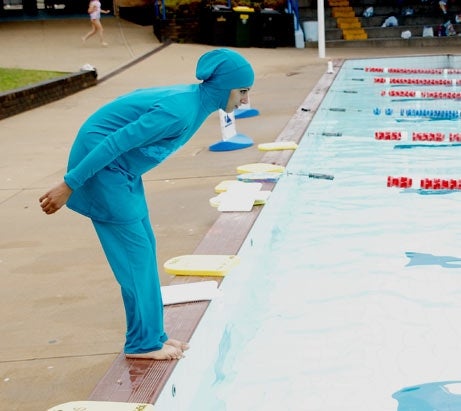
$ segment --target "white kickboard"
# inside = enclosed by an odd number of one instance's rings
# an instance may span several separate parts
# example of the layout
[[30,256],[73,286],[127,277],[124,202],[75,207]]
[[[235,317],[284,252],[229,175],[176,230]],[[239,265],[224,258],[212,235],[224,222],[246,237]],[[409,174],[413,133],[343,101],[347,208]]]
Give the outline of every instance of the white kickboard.
[[[265,204],[271,193],[271,191],[268,191],[262,190],[258,192],[257,191],[253,206],[263,205]],[[210,205],[215,208],[218,208],[221,202],[224,193],[220,193],[219,195],[211,198],[209,200]]]
[[194,301],[202,301],[211,300],[221,295],[221,291],[219,290],[217,281],[206,281],[166,286],[162,286],[161,289],[163,304],[168,305],[191,302]]
[[220,203],[218,207],[218,211],[225,212],[251,211],[258,193],[262,187],[262,183],[245,183],[243,184],[233,185],[228,188],[228,190],[221,194]]
[[52,407],[47,411],[154,411],[154,406],[150,404],[136,403],[113,402],[97,401],[76,401],[72,402],[69,402]]

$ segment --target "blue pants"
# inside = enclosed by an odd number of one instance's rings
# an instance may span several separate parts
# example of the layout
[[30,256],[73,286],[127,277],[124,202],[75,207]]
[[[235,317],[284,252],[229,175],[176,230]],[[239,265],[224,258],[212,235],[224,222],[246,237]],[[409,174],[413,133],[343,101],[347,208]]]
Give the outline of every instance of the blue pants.
[[120,286],[126,314],[127,330],[124,352],[129,354],[138,353],[144,353],[161,349],[168,338],[164,331],[163,320],[163,305],[157,268],[156,249],[156,242],[149,218],[145,217],[142,221],[130,224],[118,224],[104,223],[92,220],[94,226],[106,256],[114,274]]

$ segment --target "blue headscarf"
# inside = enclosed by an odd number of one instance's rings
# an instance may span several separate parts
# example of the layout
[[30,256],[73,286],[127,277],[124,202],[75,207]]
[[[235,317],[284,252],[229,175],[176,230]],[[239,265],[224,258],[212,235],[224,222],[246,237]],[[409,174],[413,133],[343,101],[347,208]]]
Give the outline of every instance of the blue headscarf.
[[216,49],[201,56],[197,63],[196,74],[197,79],[203,80],[201,85],[205,89],[210,99],[217,100],[219,108],[225,109],[231,89],[235,89],[251,87],[254,82],[254,72],[251,65],[243,56],[236,52],[229,49]]

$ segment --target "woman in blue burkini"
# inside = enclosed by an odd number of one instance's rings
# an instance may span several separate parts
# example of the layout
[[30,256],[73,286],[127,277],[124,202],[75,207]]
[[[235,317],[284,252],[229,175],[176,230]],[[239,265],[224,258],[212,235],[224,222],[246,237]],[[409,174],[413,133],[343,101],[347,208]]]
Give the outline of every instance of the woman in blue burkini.
[[128,358],[167,359],[181,359],[188,343],[168,338],[163,325],[163,305],[157,268],[155,238],[149,219],[141,175],[158,165],[190,139],[210,114],[220,109],[231,112],[242,104],[247,104],[249,90],[254,81],[254,72],[248,61],[237,52],[227,49],[216,49],[201,56],[197,64],[196,76],[200,83],[143,89],[124,95],[105,105],[90,116],[80,129],[70,152],[67,171],[63,182],[52,188],[39,199],[43,211],[47,214],[53,214],[65,204],[71,209],[91,219],[111,268],[120,285],[126,314],[127,328],[124,352]]

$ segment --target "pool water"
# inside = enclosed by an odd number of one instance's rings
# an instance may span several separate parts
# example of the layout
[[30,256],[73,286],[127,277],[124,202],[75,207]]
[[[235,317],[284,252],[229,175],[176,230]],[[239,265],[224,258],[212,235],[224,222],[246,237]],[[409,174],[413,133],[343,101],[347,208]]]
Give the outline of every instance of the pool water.
[[[242,411],[271,410],[348,411],[436,411],[460,410],[461,359],[459,355],[461,336],[461,232],[458,214],[461,197],[460,190],[424,190],[419,187],[420,178],[461,179],[461,147],[425,142],[417,145],[411,141],[412,133],[461,133],[460,119],[405,115],[407,109],[452,111],[461,110],[461,101],[453,99],[392,98],[388,90],[459,91],[459,86],[397,85],[377,83],[374,78],[459,78],[459,75],[369,73],[365,67],[438,68],[461,68],[460,59],[454,56],[429,57],[349,60],[344,63],[287,167],[287,173],[280,179],[240,251],[241,263],[226,276],[222,284],[223,297],[213,301],[194,335],[186,359],[180,361],[155,407],[160,410]],[[375,140],[375,131],[394,131],[411,137],[405,141]],[[405,176],[413,179],[411,188],[387,187],[388,176]],[[334,178],[308,178],[310,172]]]

